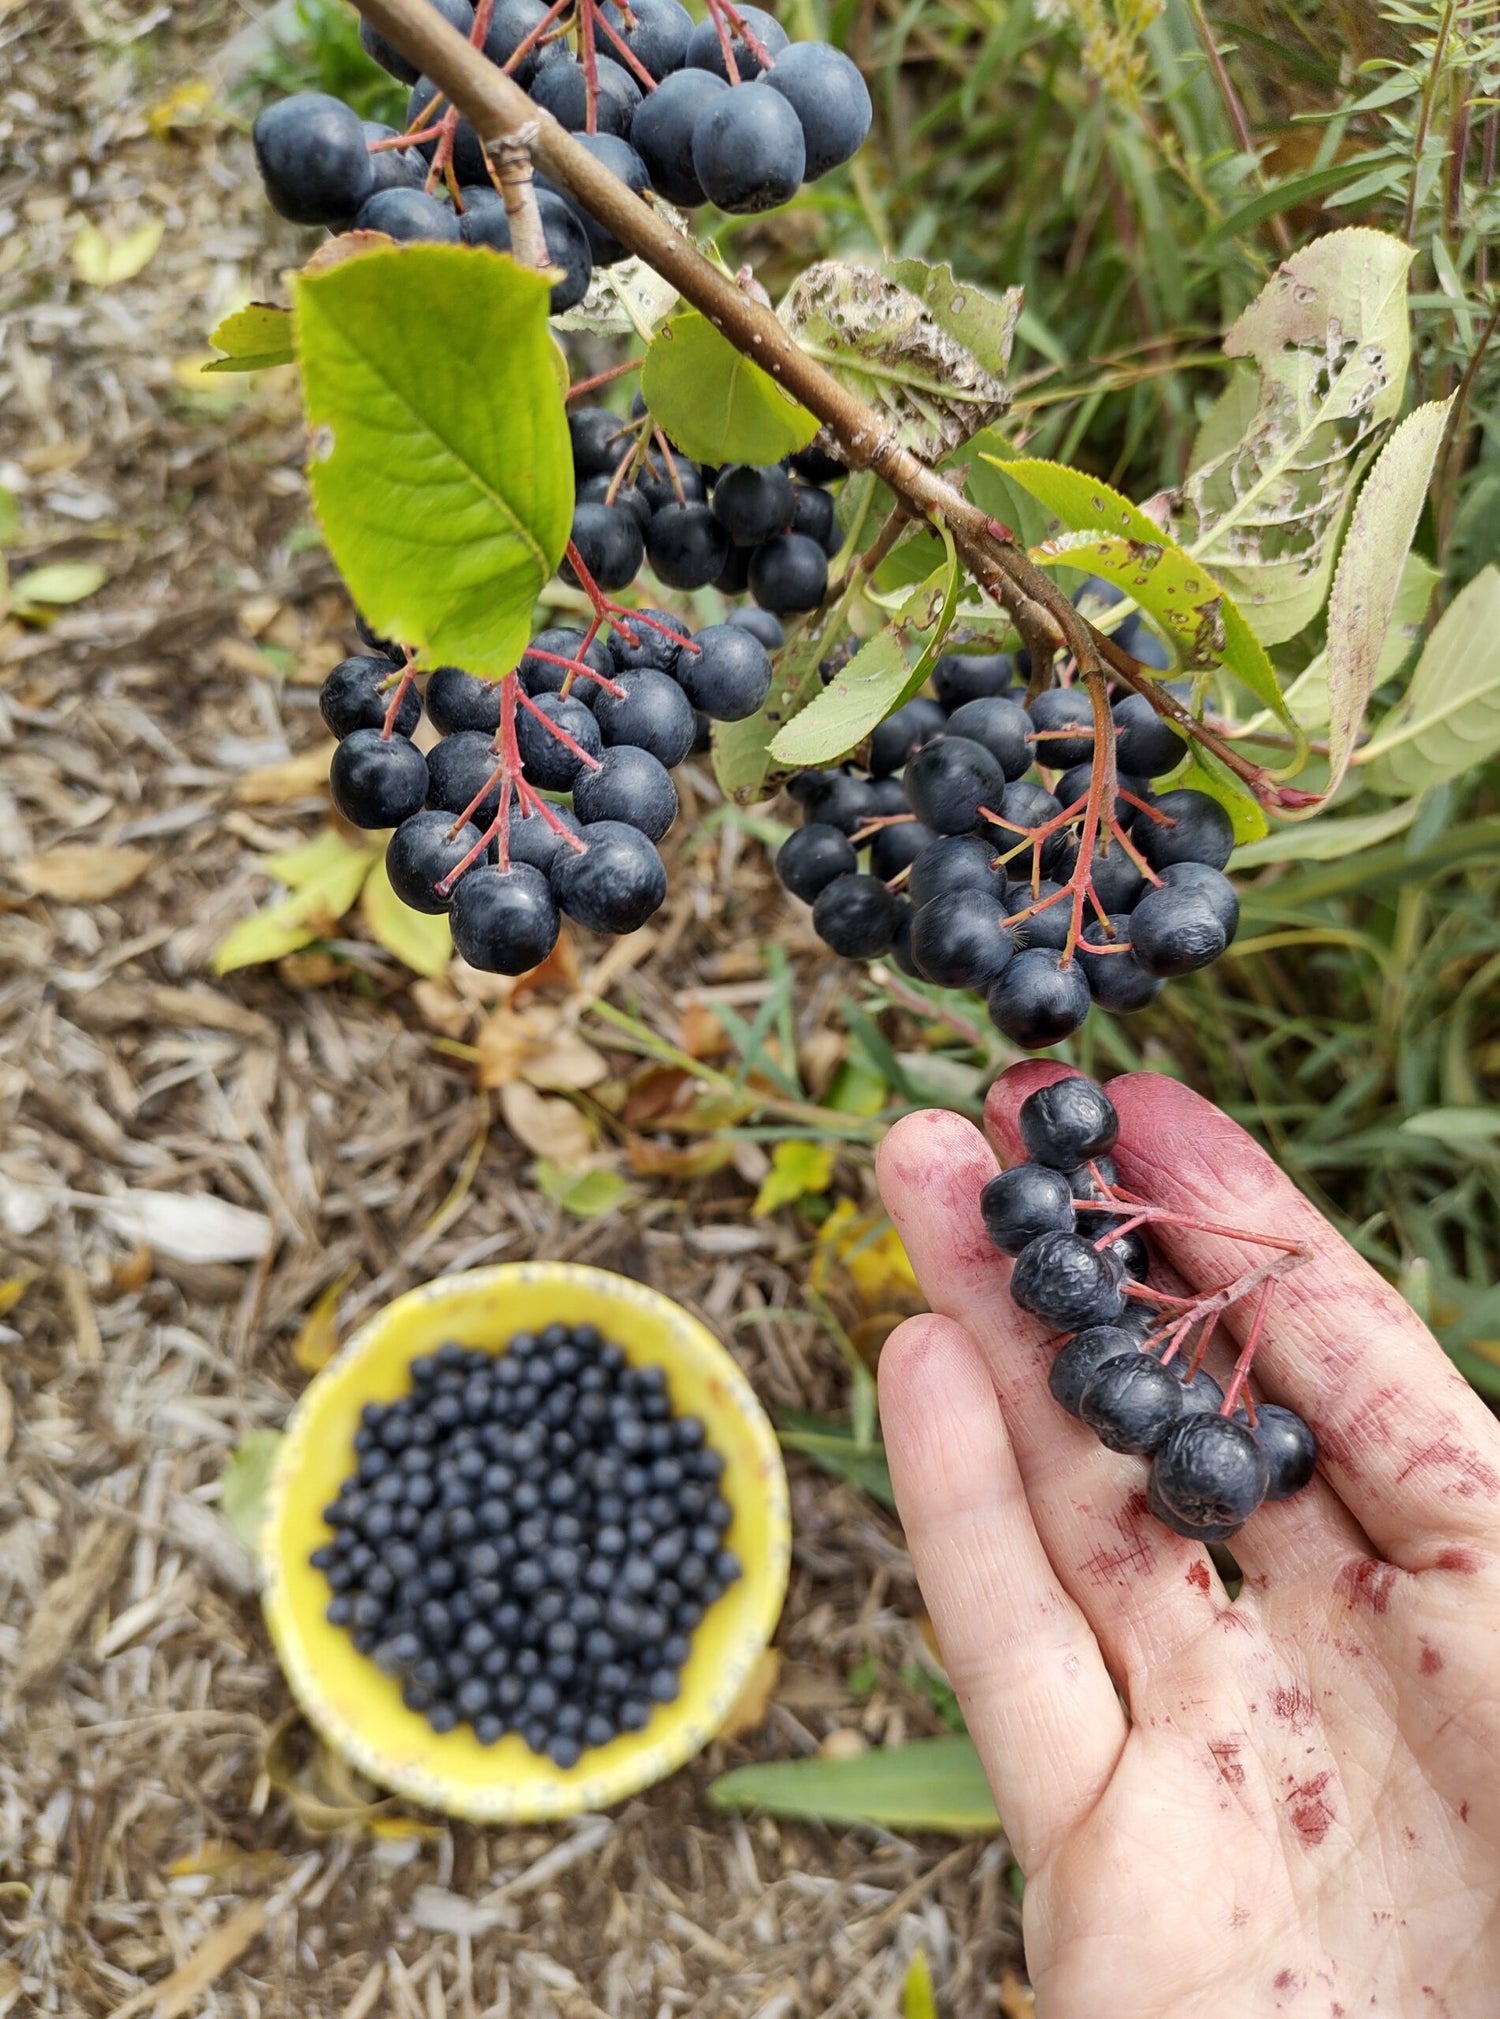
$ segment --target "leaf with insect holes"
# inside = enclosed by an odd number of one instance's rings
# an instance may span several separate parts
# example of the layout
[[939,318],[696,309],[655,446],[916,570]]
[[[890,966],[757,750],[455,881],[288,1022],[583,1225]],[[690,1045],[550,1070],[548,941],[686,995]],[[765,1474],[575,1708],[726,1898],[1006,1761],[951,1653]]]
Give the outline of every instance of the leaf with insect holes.
[[224,354],[201,366],[203,373],[241,373],[258,371],[296,362],[292,311],[267,303],[252,303],[222,319],[210,333],[210,342]]
[[548,323],[548,283],[504,256],[462,247],[427,244],[373,250],[293,281],[297,342],[312,440],[309,481],[330,551],[356,603],[379,632],[420,648],[425,659],[496,677],[513,668],[529,639],[534,601],[561,558],[570,530],[573,502],[572,458]]
[[1402,567],[1413,538],[1453,400],[1418,406],[1384,444],[1359,494],[1337,566],[1328,608],[1329,777],[1319,801],[1296,816],[1309,819],[1341,784],[1363,724],[1400,583]]
[[760,1809],[774,1815],[846,1824],[877,1824],[905,1835],[918,1830],[957,1835],[997,1833],[1001,1826],[978,1755],[969,1737],[956,1735],[876,1749],[852,1758],[814,1758],[764,1763],[738,1769],[710,1784],[709,1799],[719,1809]]
[[1031,558],[1044,565],[1065,565],[1100,575],[1128,594],[1174,645],[1188,669],[1224,664],[1278,718],[1295,730],[1270,661],[1236,605],[1210,573],[1125,496],[1085,472],[1043,460],[1015,459],[1003,463],[1006,479],[1040,501],[1067,531],[1084,535],[1082,540],[1053,539],[1031,549]]
[[1356,762],[1368,764],[1368,782],[1380,792],[1420,793],[1479,768],[1500,749],[1500,570],[1490,564],[1465,586],[1439,619],[1423,651],[1405,695],[1376,728],[1366,749],[1356,753]]
[[[1011,396],[1001,377],[976,354],[975,340],[992,359],[1006,359],[1019,307],[1019,291],[997,303],[968,287],[946,288],[919,262],[897,262],[895,269],[823,260],[805,270],[776,311],[802,349],[827,367],[841,384],[871,406],[906,448],[935,462],[997,419],[1008,407]],[[920,268],[924,293],[915,293],[893,273]],[[993,314],[977,312],[976,301],[986,302]]]
[[960,569],[950,533],[942,528],[946,555],[943,564],[907,599],[895,617],[860,648],[796,717],[779,730],[769,745],[769,755],[784,767],[825,765],[849,752],[895,709],[921,690],[951,625],[957,600]]
[[600,336],[647,335],[658,327],[679,300],[677,288],[640,259],[629,259],[609,268],[595,268],[585,298],[574,308],[553,319],[556,328]]
[[1412,252],[1400,239],[1367,228],[1353,228],[1326,234],[1285,261],[1223,339],[1227,356],[1249,359],[1254,369],[1236,372],[1202,426],[1183,488],[1187,517],[1183,543],[1238,600],[1256,636],[1267,646],[1291,639],[1317,615],[1329,591],[1338,537],[1360,469],[1401,404],[1410,352],[1406,288]]
[[432,980],[445,971],[452,956],[452,940],[447,915],[418,912],[401,901],[391,884],[383,855],[375,861],[360,893],[360,913],[364,923],[376,941],[412,972]]
[[267,1428],[249,1432],[237,1447],[226,1464],[220,1483],[220,1505],[225,1521],[237,1539],[247,1548],[254,1552],[263,1519],[270,1480],[282,1440],[282,1433]]
[[700,313],[693,309],[667,322],[652,340],[642,367],[641,391],[653,417],[685,455],[713,465],[734,462],[768,464],[806,446],[818,431],[818,421],[764,371],[741,353]]

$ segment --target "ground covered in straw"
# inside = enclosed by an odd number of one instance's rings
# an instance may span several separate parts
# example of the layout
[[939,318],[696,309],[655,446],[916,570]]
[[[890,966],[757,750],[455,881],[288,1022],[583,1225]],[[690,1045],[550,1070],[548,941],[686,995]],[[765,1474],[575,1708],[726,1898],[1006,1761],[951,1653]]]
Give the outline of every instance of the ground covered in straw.
[[[63,562],[103,567],[96,593],[0,628],[0,1593],[0,2013],[416,2016],[891,2013],[910,1957],[923,1948],[953,2015],[990,2011],[1019,1946],[1003,1847],[716,1816],[703,1791],[725,1766],[940,1732],[915,1587],[894,1521],[856,1490],[793,1460],[796,1559],[773,1690],[736,1738],[620,1812],[553,1829],[476,1830],[385,1804],[326,1757],[294,1715],[259,1618],[253,1560],[220,1511],[224,1466],[249,1433],[275,1428],[335,1337],[390,1295],[442,1269],[543,1255],[621,1268],[683,1299],[729,1338],[771,1410],[841,1410],[846,1370],[803,1295],[812,1239],[791,1214],[749,1215],[767,1160],[758,1144],[704,1156],[702,1138],[660,1126],[693,1087],[612,1047],[589,1005],[608,998],[670,1040],[713,1053],[709,996],[754,1006],[768,990],[760,945],[789,945],[811,1069],[831,1072],[830,977],[779,910],[758,847],[730,827],[697,853],[678,846],[668,909],[620,949],[585,943],[524,997],[452,972],[417,980],[352,918],[316,949],[215,981],[212,949],[273,891],[261,859],[312,839],[327,823],[316,684],[351,636],[325,553],[307,538],[294,390],[271,379],[214,393],[192,377],[211,325],[248,294],[271,298],[294,246],[260,207],[243,132],[204,109],[200,91],[244,17],[210,0],[169,10],[126,0],[79,8],[0,2],[0,313],[0,483],[19,503],[6,554],[12,581]],[[566,1122],[596,1169],[625,1177],[629,1194],[608,1213],[580,1219],[538,1185],[533,1147]],[[835,1266],[827,1295],[867,1342],[884,1320]],[[873,1204],[866,1157],[844,1158],[838,1185],[860,1212]],[[689,836],[715,803],[703,775],[681,826]],[[206,1218],[182,1199],[227,1201],[238,1214]],[[127,269],[159,222],[162,241],[136,275]],[[561,1030],[564,1084],[547,1084]]]

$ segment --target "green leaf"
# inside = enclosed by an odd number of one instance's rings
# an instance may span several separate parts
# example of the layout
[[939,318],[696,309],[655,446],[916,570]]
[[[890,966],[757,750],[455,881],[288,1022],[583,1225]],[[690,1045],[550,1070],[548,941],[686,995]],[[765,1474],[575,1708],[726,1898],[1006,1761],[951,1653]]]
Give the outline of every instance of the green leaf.
[[201,366],[204,373],[241,373],[257,371],[291,363],[296,360],[292,311],[272,304],[254,303],[223,318],[211,332],[210,342],[227,354]]
[[383,855],[376,860],[364,884],[360,902],[360,912],[365,925],[377,942],[414,973],[430,979],[445,972],[453,953],[451,933],[446,915],[421,913],[404,904],[392,888]]
[[279,901],[235,925],[215,949],[211,966],[218,976],[246,966],[275,961],[331,933],[355,901],[378,853],[343,842],[338,853],[324,843],[328,858],[324,868],[308,878],[292,896]]
[[760,1186],[751,1210],[753,1217],[763,1217],[809,1194],[821,1194],[827,1191],[833,1179],[836,1158],[833,1148],[804,1139],[788,1139],[777,1144],[772,1154],[770,1169]]
[[1268,822],[1264,809],[1243,787],[1233,773],[1201,745],[1194,745],[1187,765],[1172,775],[1171,785],[1201,791],[1219,802],[1231,816],[1236,845],[1258,841],[1268,834]]
[[19,530],[20,520],[19,507],[14,493],[0,486],[0,548],[13,540]]
[[997,1832],[1001,1826],[973,1743],[966,1735],[915,1741],[844,1759],[812,1758],[747,1766],[720,1777],[709,1789],[709,1799],[718,1809],[762,1809],[776,1815],[847,1824],[869,1823],[905,1833],[927,1831],[958,1835]]
[[1375,846],[1405,831],[1416,817],[1419,802],[1414,799],[1376,813],[1335,819],[1321,819],[1306,826],[1281,827],[1237,850],[1233,861],[1236,872],[1278,861],[1334,861]]
[[1458,1107],[1433,1109],[1406,1118],[1400,1125],[1404,1132],[1434,1138],[1453,1148],[1486,1149],[1500,1141],[1500,1106],[1465,1108]]
[[1405,560],[1414,535],[1452,403],[1452,399],[1420,405],[1397,428],[1379,454],[1356,502],[1335,575],[1328,608],[1329,780],[1322,798],[1331,796],[1343,779],[1364,721]]
[[68,606],[84,600],[98,591],[107,579],[106,570],[97,564],[81,562],[45,564],[14,580],[11,590],[12,604],[18,610],[38,606]]
[[305,889],[329,873],[336,873],[355,857],[369,865],[375,858],[379,847],[353,844],[334,826],[328,825],[310,840],[292,849],[263,857],[259,867],[293,892]]
[[825,365],[842,384],[872,407],[902,444],[928,461],[937,461],[999,417],[1011,398],[1001,378],[977,356],[969,341],[976,336],[991,356],[1007,355],[1020,297],[993,303],[965,284],[955,292],[938,277],[947,271],[912,262],[933,299],[914,293],[880,266],[821,261],[806,269],[777,310],[779,317],[804,351]]
[[1253,360],[1255,371],[1235,375],[1203,427],[1183,490],[1190,529],[1183,542],[1238,602],[1257,637],[1267,646],[1292,638],[1315,617],[1328,593],[1340,529],[1361,464],[1402,403],[1409,353],[1406,281],[1413,252],[1402,241],[1374,230],[1353,228],[1326,234],[1285,261],[1224,338],[1226,355]]
[[1008,368],[1022,304],[1023,289],[1012,286],[999,298],[968,282],[959,282],[949,263],[931,263],[915,258],[881,260],[878,271],[920,302],[932,319],[994,376],[1002,379]]
[[1319,202],[1323,197],[1356,181],[1369,170],[1374,156],[1363,150],[1350,158],[1288,177],[1275,183],[1219,219],[1204,234],[1199,243],[1203,249],[1222,243],[1241,242],[1267,219],[1302,205]]
[[236,1448],[225,1466],[220,1483],[220,1506],[226,1523],[239,1541],[253,1552],[256,1548],[271,1476],[282,1439],[282,1433],[267,1428],[249,1433]]
[[1381,792],[1416,793],[1456,778],[1487,762],[1500,748],[1500,571],[1491,564],[1466,585],[1439,619],[1425,647],[1404,697],[1386,716],[1354,762],[1368,766],[1368,783]]
[[770,756],[785,767],[829,764],[852,749],[895,709],[920,689],[952,623],[960,572],[950,533],[943,529],[946,560],[905,602],[895,618],[864,644],[802,711],[776,733],[769,747]]
[[548,282],[500,254],[456,246],[413,244],[360,255],[294,281],[297,334],[312,441],[310,476],[314,502],[331,552],[355,601],[378,632],[419,648],[425,658],[495,678],[514,667],[529,639],[534,601],[554,570],[568,539],[573,505],[572,459],[547,322]]
[[772,686],[761,712],[742,721],[714,724],[713,753],[715,778],[722,792],[737,804],[746,805],[767,797],[767,778],[773,766],[769,747],[781,726],[792,720],[822,688],[819,666],[848,630],[848,614],[856,592],[852,586],[850,592],[803,624],[774,659]]
[[543,1194],[566,1211],[584,1220],[598,1217],[616,1209],[632,1196],[630,1186],[620,1174],[609,1169],[575,1170],[541,1159],[534,1167],[535,1182]]
[[818,422],[763,370],[736,350],[696,309],[668,321],[651,341],[642,369],[641,390],[652,415],[686,455],[714,465],[730,462],[771,463],[809,444],[818,430]]
[[832,1475],[849,1481],[888,1509],[894,1509],[894,1494],[885,1452],[879,1443],[861,1441],[844,1425],[799,1412],[788,1412],[778,1436],[785,1449],[807,1456]]
[[939,2019],[930,1968],[925,1951],[919,1949],[914,1953],[908,1966],[902,1989],[902,2019]]

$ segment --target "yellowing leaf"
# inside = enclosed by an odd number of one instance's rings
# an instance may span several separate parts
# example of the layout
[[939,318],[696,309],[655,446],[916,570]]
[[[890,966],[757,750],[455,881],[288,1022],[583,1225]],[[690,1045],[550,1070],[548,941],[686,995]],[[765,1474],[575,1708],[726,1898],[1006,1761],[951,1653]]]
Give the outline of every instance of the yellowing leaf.
[[16,1305],[40,1272],[34,1266],[26,1266],[10,1277],[0,1281],[0,1318],[4,1318]]
[[548,1197],[576,1217],[587,1219],[598,1217],[617,1208],[632,1196],[628,1184],[617,1172],[603,1167],[584,1171],[570,1170],[543,1157],[538,1161],[534,1174],[538,1188]]
[[364,923],[378,942],[413,972],[431,979],[445,971],[452,953],[451,933],[446,915],[421,913],[404,904],[393,890],[383,856],[377,858],[363,887],[360,908]]
[[373,861],[378,851],[378,847],[353,844],[336,828],[329,824],[310,840],[294,848],[264,857],[261,865],[267,873],[290,890],[299,891],[317,883],[319,879],[357,858],[367,864]]
[[130,846],[68,844],[22,860],[13,870],[17,880],[32,894],[75,903],[99,902],[118,895],[133,885],[151,864],[152,856],[147,850]]
[[299,1368],[310,1374],[316,1373],[332,1359],[338,1347],[337,1309],[341,1299],[359,1274],[358,1264],[352,1264],[321,1292],[308,1312],[293,1344],[292,1355]]
[[346,847],[346,852],[294,894],[239,922],[221,941],[212,958],[213,972],[222,975],[245,966],[276,961],[332,931],[354,902],[375,858],[368,850]]
[[74,239],[71,254],[75,274],[87,285],[102,288],[128,281],[141,273],[157,251],[164,233],[164,221],[157,219],[144,223],[122,236],[107,235],[91,224],[85,224]]
[[827,1190],[832,1181],[836,1156],[831,1148],[804,1140],[789,1140],[778,1144],[772,1154],[771,1168],[761,1185],[752,1209],[753,1217],[763,1217],[809,1193],[820,1194]]
[[53,607],[73,605],[96,593],[107,579],[106,570],[97,564],[79,562],[51,564],[35,569],[15,580],[11,587],[11,603],[16,614],[22,616],[41,606]]
[[281,1432],[262,1428],[249,1433],[230,1457],[221,1479],[220,1506],[226,1522],[238,1540],[253,1552],[256,1546],[271,1474],[281,1442]]
[[834,1264],[845,1267],[863,1303],[869,1309],[920,1295],[912,1266],[895,1229],[881,1216],[860,1215],[851,1200],[841,1200],[819,1230],[819,1250],[808,1278],[813,1289],[825,1292]]
[[578,1165],[588,1156],[593,1146],[586,1124],[571,1103],[561,1098],[543,1095],[522,1081],[515,1081],[501,1087],[501,1107],[506,1125],[513,1136],[535,1155],[561,1166]]
[[204,80],[196,79],[182,82],[165,98],[157,102],[147,113],[147,127],[153,138],[162,140],[172,133],[202,125],[213,101],[213,86]]
[[210,340],[224,355],[202,366],[204,373],[240,373],[257,371],[296,362],[292,312],[272,304],[254,302],[222,319],[211,332]]

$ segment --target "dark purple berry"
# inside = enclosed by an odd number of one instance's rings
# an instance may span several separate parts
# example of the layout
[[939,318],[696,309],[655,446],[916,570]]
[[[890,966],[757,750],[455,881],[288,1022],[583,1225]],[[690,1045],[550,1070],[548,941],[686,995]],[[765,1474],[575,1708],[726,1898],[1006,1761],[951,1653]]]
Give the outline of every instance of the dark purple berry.
[[1145,812],[1137,814],[1131,837],[1151,868],[1160,872],[1170,864],[1188,861],[1201,862],[1221,871],[1229,860],[1234,845],[1233,824],[1225,808],[1208,795],[1190,788],[1176,788],[1157,797],[1153,813],[1167,817],[1165,822]]
[[393,889],[402,902],[423,913],[439,914],[448,910],[452,897],[440,894],[436,888],[481,841],[481,831],[470,822],[454,831],[453,817],[444,810],[425,810],[412,815],[394,831],[386,851],[386,870]]
[[972,834],[984,828],[981,808],[998,809],[1005,789],[1005,778],[1000,763],[988,749],[977,743],[945,734],[921,748],[906,765],[904,776],[905,795],[913,812],[934,834],[953,835]]
[[573,809],[585,826],[605,822],[626,822],[656,842],[667,832],[678,814],[678,797],[666,767],[645,750],[628,743],[606,749],[597,767],[581,769],[573,787]]
[[911,946],[913,959],[924,977],[938,986],[986,990],[1002,972],[1014,954],[1014,941],[1002,923],[1002,913],[994,898],[978,891],[966,890],[935,898],[918,910],[913,921]]
[[1071,1074],[1033,1091],[1020,1106],[1017,1125],[1022,1142],[1032,1160],[1067,1173],[1109,1154],[1118,1139],[1119,1125],[1115,1107],[1101,1087],[1080,1075]]
[[1286,1500],[1307,1484],[1315,1471],[1317,1459],[1317,1443],[1311,1428],[1297,1412],[1274,1404],[1262,1403],[1257,1406],[1254,1433],[1267,1458],[1270,1472],[1265,1498],[1272,1501]]
[[836,827],[826,823],[815,822],[794,831],[782,845],[775,859],[776,874],[786,889],[805,902],[812,903],[823,889],[837,878],[852,875],[858,870],[858,857],[847,836]]
[[1065,968],[1060,951],[1048,948],[1029,947],[1018,953],[989,991],[987,1008],[993,1024],[1022,1049],[1034,1050],[1048,1047],[1080,1028],[1087,1016],[1090,1003],[1089,989],[1076,959]]
[[1138,1349],[1138,1342],[1131,1331],[1120,1324],[1112,1323],[1085,1328],[1078,1332],[1060,1348],[1049,1370],[1049,1388],[1055,1399],[1073,1416],[1079,1416],[1084,1391],[1096,1371],[1110,1360]]
[[749,563],[748,586],[758,605],[778,615],[805,613],[818,609],[826,596],[828,580],[828,556],[817,542],[800,533],[786,531],[753,549]]
[[932,683],[939,703],[949,712],[974,699],[986,696],[1004,696],[1012,693],[1014,668],[1010,655],[1004,653],[978,654],[945,653],[939,656],[934,666]]
[[999,1251],[1014,1258],[1034,1239],[1045,1233],[1071,1233],[1074,1229],[1074,1201],[1064,1175],[1038,1163],[1023,1163],[1000,1173],[986,1184],[980,1195],[980,1210],[990,1239]]
[[1222,954],[1226,943],[1223,924],[1209,896],[1192,888],[1161,887],[1142,896],[1129,917],[1127,928],[1133,957],[1148,974],[1164,977],[1181,975],[1205,967]]
[[501,687],[499,682],[480,678],[454,666],[436,668],[428,679],[424,698],[427,713],[435,728],[444,736],[464,731],[479,731],[493,737],[499,726]]
[[661,906],[666,894],[665,869],[652,841],[636,827],[616,821],[605,821],[582,827],[583,853],[568,849],[559,852],[551,870],[552,889],[562,910],[590,930],[619,936],[637,929]]
[[835,952],[849,959],[871,959],[889,950],[895,919],[895,901],[883,882],[867,873],[840,877],[822,888],[813,904],[813,926],[819,937]]
[[[325,680],[319,694],[320,713],[332,734],[341,739],[358,729],[382,729],[400,669],[393,661],[371,655],[353,655],[335,666]],[[421,718],[422,701],[414,685],[403,695],[393,732],[408,739],[413,734]]]
[[426,759],[407,738],[394,735],[386,741],[377,727],[355,729],[336,746],[330,769],[330,787],[335,806],[345,819],[362,828],[394,827],[422,808],[426,796],[428,771]]
[[1122,1288],[1123,1272],[1084,1237],[1073,1233],[1044,1233],[1028,1243],[1017,1258],[1011,1279],[1011,1297],[1024,1309],[1059,1329],[1071,1331],[1109,1323],[1125,1309]]
[[1271,1471],[1266,1453],[1246,1424],[1215,1414],[1192,1414],[1175,1423],[1156,1450],[1148,1483],[1148,1502],[1152,1512],[1177,1534],[1204,1541],[1223,1540],[1235,1533],[1265,1500]]
[[1175,1374],[1151,1357],[1132,1349],[1098,1367],[1083,1389],[1079,1411],[1081,1418],[1110,1450],[1147,1455],[1156,1448],[1183,1410],[1182,1386]]
[[1149,779],[1158,777],[1175,768],[1187,750],[1184,739],[1152,706],[1146,695],[1132,692],[1123,696],[1114,705],[1112,712],[1117,734],[1116,753],[1119,770]]

